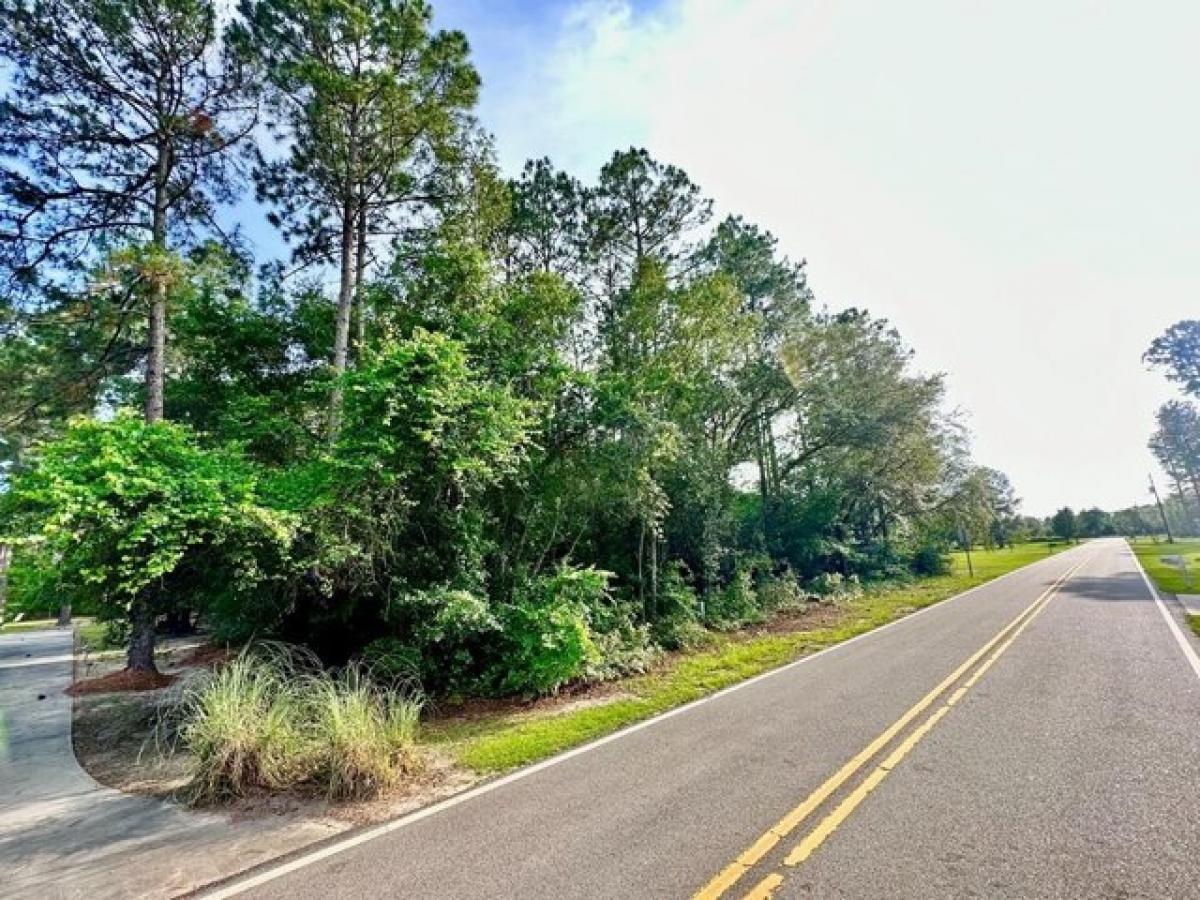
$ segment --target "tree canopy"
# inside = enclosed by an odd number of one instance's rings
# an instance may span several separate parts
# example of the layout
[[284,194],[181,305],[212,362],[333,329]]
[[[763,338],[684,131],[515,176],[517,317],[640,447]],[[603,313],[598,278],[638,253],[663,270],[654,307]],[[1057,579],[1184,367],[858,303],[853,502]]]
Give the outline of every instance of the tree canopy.
[[[661,647],[684,647],[699,631],[757,621],[779,601],[862,579],[903,578],[940,569],[942,553],[957,543],[1004,544],[1029,531],[1007,477],[972,460],[962,424],[946,409],[944,377],[924,370],[895,327],[864,309],[825,309],[808,284],[805,261],[786,257],[771,232],[735,214],[714,222],[712,199],[681,169],[639,147],[620,149],[589,179],[537,158],[506,179],[473,116],[480,85],[464,34],[435,30],[431,7],[419,0],[349,0],[345,4],[244,0],[225,28],[204,0],[0,0],[13,26],[0,45],[15,74],[1,107],[0,260],[10,278],[1,309],[0,377],[16,387],[0,398],[0,437],[11,476],[1,530],[24,570],[57,567],[84,604],[134,625],[132,666],[151,667],[155,618],[185,605],[229,640],[266,635],[304,641],[331,662],[370,653],[405,661],[434,689],[537,693],[574,679],[635,671]],[[226,222],[251,201],[242,170],[291,252],[286,260],[252,254]]]

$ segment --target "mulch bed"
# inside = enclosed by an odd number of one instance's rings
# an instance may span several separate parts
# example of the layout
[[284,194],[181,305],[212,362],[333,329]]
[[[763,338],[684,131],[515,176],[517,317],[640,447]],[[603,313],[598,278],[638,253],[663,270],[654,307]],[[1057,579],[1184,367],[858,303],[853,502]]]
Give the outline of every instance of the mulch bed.
[[213,644],[205,644],[192,650],[180,658],[177,664],[181,667],[214,667],[230,660],[234,655],[232,650]]
[[106,693],[147,691],[160,689],[174,683],[178,676],[160,673],[138,672],[125,669],[94,678],[78,681],[64,692],[71,696],[77,696]]

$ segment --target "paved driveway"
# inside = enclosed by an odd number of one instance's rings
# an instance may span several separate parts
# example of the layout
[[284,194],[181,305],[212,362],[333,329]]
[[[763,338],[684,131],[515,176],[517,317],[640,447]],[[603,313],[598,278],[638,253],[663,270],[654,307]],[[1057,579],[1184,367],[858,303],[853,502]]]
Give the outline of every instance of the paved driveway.
[[101,898],[168,897],[258,863],[279,853],[328,835],[328,829],[281,820],[233,821],[222,815],[188,812],[170,804],[109,789],[92,780],[77,763],[71,745],[71,699],[62,692],[71,682],[72,635],[68,629],[0,636],[0,898]]

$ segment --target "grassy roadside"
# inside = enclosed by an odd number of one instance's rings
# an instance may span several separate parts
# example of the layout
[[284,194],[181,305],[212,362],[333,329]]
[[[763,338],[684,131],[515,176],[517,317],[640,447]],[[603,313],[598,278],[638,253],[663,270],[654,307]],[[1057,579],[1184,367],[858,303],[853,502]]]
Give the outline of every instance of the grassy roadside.
[[[82,649],[91,652],[119,648],[121,644],[114,644],[110,641],[106,626],[89,618],[76,618],[72,624]],[[25,620],[0,625],[0,635],[15,634],[57,628],[57,620],[52,618],[47,619]]]
[[420,740],[446,750],[459,764],[474,771],[493,773],[529,764],[699,698],[875,628],[1064,549],[1065,545],[1028,544],[1006,549],[973,552],[974,578],[968,575],[964,554],[956,554],[951,574],[900,585],[880,585],[839,606],[833,616],[821,616],[821,623],[807,629],[749,637],[736,635],[719,636],[704,650],[682,655],[649,674],[616,683],[617,699],[567,711],[550,709],[530,712],[485,714],[467,719],[436,720],[423,730]]
[[57,628],[56,619],[43,619],[41,620],[32,620],[12,622],[0,626],[0,635],[5,635]]
[[[1145,570],[1160,590],[1170,593],[1200,593],[1200,540],[1184,540],[1169,544],[1162,541],[1153,542],[1148,539],[1140,539],[1131,542],[1131,546]],[[1166,557],[1180,557],[1187,564],[1186,572],[1178,566],[1166,561]]]

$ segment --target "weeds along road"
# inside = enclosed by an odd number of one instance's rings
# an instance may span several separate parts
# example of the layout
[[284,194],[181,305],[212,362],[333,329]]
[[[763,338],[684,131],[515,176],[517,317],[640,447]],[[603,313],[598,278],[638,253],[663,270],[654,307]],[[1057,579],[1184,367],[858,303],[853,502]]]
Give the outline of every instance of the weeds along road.
[[800,897],[1200,897],[1200,660],[1165,608],[1155,599],[1123,540],[1086,544],[713,699],[491,785],[425,814],[357,835],[215,890],[209,895],[328,900],[364,896],[451,898]]

